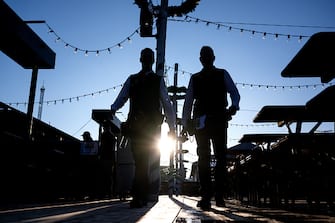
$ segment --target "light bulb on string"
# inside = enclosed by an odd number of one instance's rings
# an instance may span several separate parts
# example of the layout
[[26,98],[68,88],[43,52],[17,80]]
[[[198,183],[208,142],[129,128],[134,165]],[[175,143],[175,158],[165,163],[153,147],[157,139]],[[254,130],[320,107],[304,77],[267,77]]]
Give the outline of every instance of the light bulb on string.
[[251,33],[251,35],[252,33],[251,38],[253,38],[255,34],[255,31],[253,29]]
[[262,39],[266,39],[266,37],[267,33],[265,32],[264,31]]

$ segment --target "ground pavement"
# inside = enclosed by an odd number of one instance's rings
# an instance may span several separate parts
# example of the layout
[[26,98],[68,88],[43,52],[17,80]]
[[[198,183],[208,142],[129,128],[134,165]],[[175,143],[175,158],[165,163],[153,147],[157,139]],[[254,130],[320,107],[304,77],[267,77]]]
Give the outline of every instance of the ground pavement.
[[216,207],[213,201],[211,211],[202,211],[195,205],[200,197],[180,196],[176,196],[160,195],[158,203],[149,203],[147,207],[135,209],[129,209],[129,199],[122,201],[118,199],[111,199],[82,202],[67,202],[47,204],[28,204],[3,207],[0,207],[0,222],[3,223],[53,223],[57,222],[70,223],[100,223],[127,222],[174,223],[210,223],[214,222],[218,223],[225,222],[300,222],[335,222],[335,213],[324,211],[315,212],[297,209],[294,211],[288,211],[280,209],[262,208],[251,206],[241,205],[237,200],[226,200],[227,207]]

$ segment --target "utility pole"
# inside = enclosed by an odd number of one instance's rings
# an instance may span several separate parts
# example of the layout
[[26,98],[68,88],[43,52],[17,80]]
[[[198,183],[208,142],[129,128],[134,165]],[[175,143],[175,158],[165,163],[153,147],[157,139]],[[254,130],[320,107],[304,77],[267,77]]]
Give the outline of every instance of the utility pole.
[[157,20],[157,50],[156,69],[156,73],[161,76],[165,75],[164,74],[165,58],[166,36],[167,25],[167,21],[168,11],[167,13],[168,7],[168,0],[161,0],[161,5],[159,13]]

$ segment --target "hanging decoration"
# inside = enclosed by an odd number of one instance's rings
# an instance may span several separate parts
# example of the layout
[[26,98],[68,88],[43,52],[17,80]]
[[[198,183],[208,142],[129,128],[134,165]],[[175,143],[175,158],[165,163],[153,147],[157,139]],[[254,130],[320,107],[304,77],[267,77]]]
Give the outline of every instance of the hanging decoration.
[[168,16],[171,17],[177,16],[180,17],[186,14],[194,11],[198,4],[199,4],[200,0],[186,0],[179,6],[169,6],[168,9]]
[[87,56],[91,53],[96,54],[94,55],[99,56],[101,52],[106,52],[111,53],[113,48],[118,48],[122,49],[125,42],[127,42],[131,43],[131,39],[134,35],[139,33],[139,28],[138,28],[128,36],[121,41],[111,46],[105,48],[99,49],[93,49],[91,50],[87,49],[83,49],[77,46],[75,46],[67,42],[56,33],[48,24],[48,23],[45,22],[45,23],[48,28],[48,33],[53,34],[55,37],[55,42],[61,42],[63,43],[65,48],[72,48],[74,53],[83,52],[85,56]]
[[[199,4],[200,0],[187,0],[183,2],[178,6],[168,6],[168,17],[180,16],[178,17],[180,17],[195,10],[196,6]],[[158,13],[154,13],[159,11],[159,6],[153,6],[151,2],[151,0],[147,1],[149,0],[135,0],[134,4],[137,4],[139,8],[144,9],[149,7],[152,8],[153,13],[156,17]]]
[[[275,40],[280,37],[284,37],[289,40],[293,38],[298,38],[299,42],[306,38],[311,37],[307,35],[301,35],[287,34],[267,32],[248,29],[240,28],[235,27],[222,22],[214,22],[206,20],[193,17],[186,15],[185,18],[179,20],[175,19],[169,19],[169,21],[188,22],[192,22],[197,23],[201,22],[206,24],[207,26],[212,25],[216,26],[218,30],[223,27],[230,31],[234,30],[242,32],[248,32],[254,35],[258,34],[264,39],[269,36],[273,36]],[[63,43],[65,48],[71,48],[76,55],[79,52],[83,52],[85,56],[87,56],[92,53],[98,56],[103,52],[112,53],[113,48],[117,48],[122,49],[125,42],[132,43],[132,37],[136,34],[140,34],[140,27],[138,28],[128,36],[121,41],[115,44],[105,48],[99,49],[84,49],[80,47],[67,42],[60,36],[56,32],[48,23],[44,21],[44,22],[48,28],[48,33],[55,35],[55,42],[59,42]],[[170,10],[179,16],[178,11],[187,11],[186,8],[188,8],[191,3],[186,3],[189,1],[185,1],[182,5],[184,4],[188,5],[180,8]],[[335,28],[335,27],[316,27],[319,28]],[[147,2],[144,0],[138,0],[138,2]],[[260,24],[251,24],[254,25],[262,25]],[[177,6],[171,6],[172,8]],[[316,28],[315,26],[310,28]],[[193,0],[192,2],[197,2]]]
[[[332,82],[328,83],[315,84],[303,85],[268,85],[260,84],[242,83],[236,82],[235,84],[238,86],[242,86],[242,88],[249,87],[249,89],[267,89],[265,90],[272,89],[274,90],[279,89],[283,90],[287,89],[292,90],[313,89],[317,89],[319,87],[320,87],[324,88],[328,86],[332,86],[333,84]],[[85,94],[72,97],[44,101],[43,103],[48,104],[46,105],[52,104],[56,105],[57,103],[62,102],[60,103],[78,101],[82,98],[85,98],[89,96],[94,96],[99,95],[103,93],[107,93],[111,90],[114,90],[119,87],[122,87],[122,84],[106,89],[97,91]],[[10,106],[15,105],[17,106],[22,105],[26,106],[29,103],[25,102],[8,102],[10,103],[6,103]],[[178,71],[178,73],[182,73],[183,74],[187,73],[191,74],[190,72],[182,71]],[[40,102],[35,102],[36,104],[40,104]]]
[[[280,37],[284,37],[288,40],[292,39],[293,38],[297,38],[299,42],[301,42],[303,38],[308,38],[311,36],[307,35],[299,35],[289,34],[285,34],[270,32],[260,31],[235,27],[222,22],[215,22],[207,20],[201,19],[187,15],[186,15],[184,19],[185,20],[179,20],[177,21],[186,22],[191,22],[198,23],[200,22],[206,24],[206,26],[213,25],[218,29],[222,28],[227,28],[228,31],[236,30],[242,33],[245,32],[251,33],[253,36],[257,34],[261,35],[264,40],[268,36],[272,36],[275,38],[273,39],[278,39]],[[256,24],[251,24],[254,25],[258,25]]]
[[[85,98],[91,96],[93,97],[97,95],[101,95],[103,93],[107,93],[111,90],[115,91],[117,89],[115,88],[121,87],[124,85],[122,84],[116,86],[102,90],[97,91],[81,95],[65,98],[50,100],[43,101],[43,103],[48,105],[53,104],[55,105],[60,102],[63,104],[65,102],[70,102],[70,103],[74,101],[80,101],[80,99]],[[15,105],[18,107],[19,105],[23,105],[26,106],[27,104],[27,102],[18,102],[12,103],[6,103],[10,106]],[[35,104],[41,104],[41,102],[35,102]]]

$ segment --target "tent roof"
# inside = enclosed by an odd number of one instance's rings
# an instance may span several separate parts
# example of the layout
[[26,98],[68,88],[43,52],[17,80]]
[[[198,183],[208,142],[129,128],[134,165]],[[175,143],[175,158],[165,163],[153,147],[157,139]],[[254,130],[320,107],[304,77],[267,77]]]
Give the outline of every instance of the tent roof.
[[310,38],[284,69],[281,73],[281,77],[320,77],[322,83],[327,83],[331,81],[335,76],[335,68],[334,59],[333,55],[335,51],[335,32],[320,32],[311,36]]
[[35,68],[42,69],[54,69],[55,63],[55,59],[56,55],[24,21],[3,1],[0,1],[0,28],[1,32],[0,39],[0,50],[2,51],[9,57],[24,68],[27,69],[31,69]]

